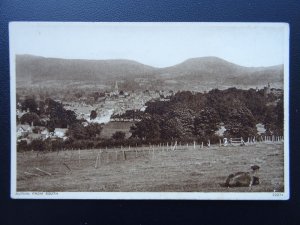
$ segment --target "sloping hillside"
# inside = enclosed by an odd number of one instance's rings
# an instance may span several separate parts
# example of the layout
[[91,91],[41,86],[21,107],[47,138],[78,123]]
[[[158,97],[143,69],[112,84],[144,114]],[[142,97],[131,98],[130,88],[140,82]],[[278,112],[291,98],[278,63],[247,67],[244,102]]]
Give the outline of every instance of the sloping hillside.
[[216,57],[202,57],[189,59],[179,64],[170,67],[162,68],[155,68],[135,61],[122,59],[106,60],[59,59],[57,58],[47,58],[29,55],[16,55],[16,72],[17,82],[23,82],[28,81],[36,83],[43,83],[51,81],[59,82],[63,81],[72,82],[76,81],[89,82],[105,82],[115,80],[122,80],[133,81],[137,78],[143,78],[149,81],[151,80],[152,84],[144,88],[150,88],[154,86],[160,88],[167,84],[170,89],[184,88],[190,90],[196,85],[213,86],[216,82],[223,85],[234,86],[246,85],[259,86],[269,83],[278,84],[277,87],[283,83],[283,65],[279,65],[270,67],[245,67],[237,65]]

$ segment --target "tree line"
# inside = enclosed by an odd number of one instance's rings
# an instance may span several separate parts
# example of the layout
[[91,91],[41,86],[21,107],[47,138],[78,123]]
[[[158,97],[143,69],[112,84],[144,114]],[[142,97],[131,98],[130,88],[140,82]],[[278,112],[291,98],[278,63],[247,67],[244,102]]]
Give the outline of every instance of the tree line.
[[[135,123],[130,129],[131,137],[126,139],[124,132],[118,131],[112,135],[110,139],[105,139],[100,136],[103,129],[103,125],[95,123],[82,123],[87,121],[76,119],[76,115],[73,111],[65,109],[62,104],[51,99],[47,99],[44,101],[37,102],[33,99],[27,99],[20,104],[20,109],[29,111],[20,118],[17,118],[19,123],[32,123],[36,126],[45,126],[51,133],[56,128],[68,128],[66,140],[59,139],[51,140],[33,140],[30,145],[22,141],[18,143],[18,150],[57,150],[63,148],[69,149],[76,148],[98,148],[127,145],[138,146],[151,143],[155,144],[179,141],[183,143],[187,143],[195,140],[199,143],[209,140],[213,143],[217,143],[221,137],[244,137],[246,141],[247,137],[258,136],[257,131],[256,124],[261,123],[265,125],[266,130],[265,134],[283,136],[283,94],[267,94],[262,90],[257,91],[253,89],[243,90],[232,88],[225,90],[214,89],[207,93],[193,93],[189,91],[184,91],[178,92],[167,101],[150,101],[146,103],[147,108],[144,112],[140,112],[129,111],[119,117],[124,118],[138,117],[139,121]],[[226,130],[222,136],[220,136],[216,133],[222,125]],[[96,112],[92,110],[90,118],[92,119],[97,116]]]
[[266,131],[266,135],[283,135],[283,98],[282,94],[278,95],[271,93],[266,95],[263,89],[258,91],[253,89],[243,90],[232,88],[225,90],[214,89],[207,93],[193,93],[189,91],[178,92],[171,98],[169,102],[150,102],[146,103],[147,107],[141,121],[136,123],[131,129],[133,139],[134,138],[145,140],[196,140],[201,141],[210,139],[213,143],[220,139],[216,132],[222,124],[226,130],[222,137],[241,137],[245,138],[253,136],[257,136],[257,131],[256,124],[261,123],[265,125]]

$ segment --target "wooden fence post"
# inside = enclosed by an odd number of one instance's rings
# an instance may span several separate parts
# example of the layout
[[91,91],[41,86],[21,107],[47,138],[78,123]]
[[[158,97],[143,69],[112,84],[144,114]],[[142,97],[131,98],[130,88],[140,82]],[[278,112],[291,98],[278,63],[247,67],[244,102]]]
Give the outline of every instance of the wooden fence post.
[[203,149],[203,141],[201,144],[201,148]]
[[111,153],[107,152],[107,163],[109,163],[109,158],[110,154]]
[[174,144],[173,151],[174,151],[177,146],[177,142],[176,140]]
[[78,153],[79,166],[81,166],[81,162],[80,151],[80,147]]
[[153,145],[152,152],[152,159],[154,159],[154,147]]
[[95,168],[97,169],[98,168],[99,154],[99,149],[98,151],[95,164]]

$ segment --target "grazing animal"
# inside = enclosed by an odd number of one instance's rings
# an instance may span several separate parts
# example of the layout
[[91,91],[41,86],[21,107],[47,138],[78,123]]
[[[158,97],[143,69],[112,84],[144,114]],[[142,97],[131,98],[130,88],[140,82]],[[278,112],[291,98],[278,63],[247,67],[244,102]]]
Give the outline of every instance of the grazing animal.
[[232,174],[230,174],[227,178],[225,182],[226,183],[221,186],[228,187],[247,187],[251,188],[252,185],[256,185],[260,184],[259,177],[255,176],[256,172],[258,171],[260,167],[256,165],[252,166],[251,167],[252,171],[250,172],[239,172]]

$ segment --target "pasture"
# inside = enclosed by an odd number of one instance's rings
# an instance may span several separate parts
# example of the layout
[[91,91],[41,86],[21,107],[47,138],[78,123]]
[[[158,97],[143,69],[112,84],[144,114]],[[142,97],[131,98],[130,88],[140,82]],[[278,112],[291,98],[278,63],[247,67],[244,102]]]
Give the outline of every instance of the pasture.
[[209,148],[197,146],[178,146],[174,151],[170,148],[156,146],[152,147],[147,146],[134,148],[128,148],[80,150],[41,153],[33,152],[17,153],[17,191],[66,192],[250,192],[248,187],[223,188],[219,185],[224,182],[229,174],[239,171],[249,171],[250,166],[255,164],[261,167],[257,174],[260,178],[261,184],[252,187],[251,192],[264,192],[283,191],[284,187],[284,167],[283,142],[258,142],[243,146],[233,146],[221,147],[214,145]]

